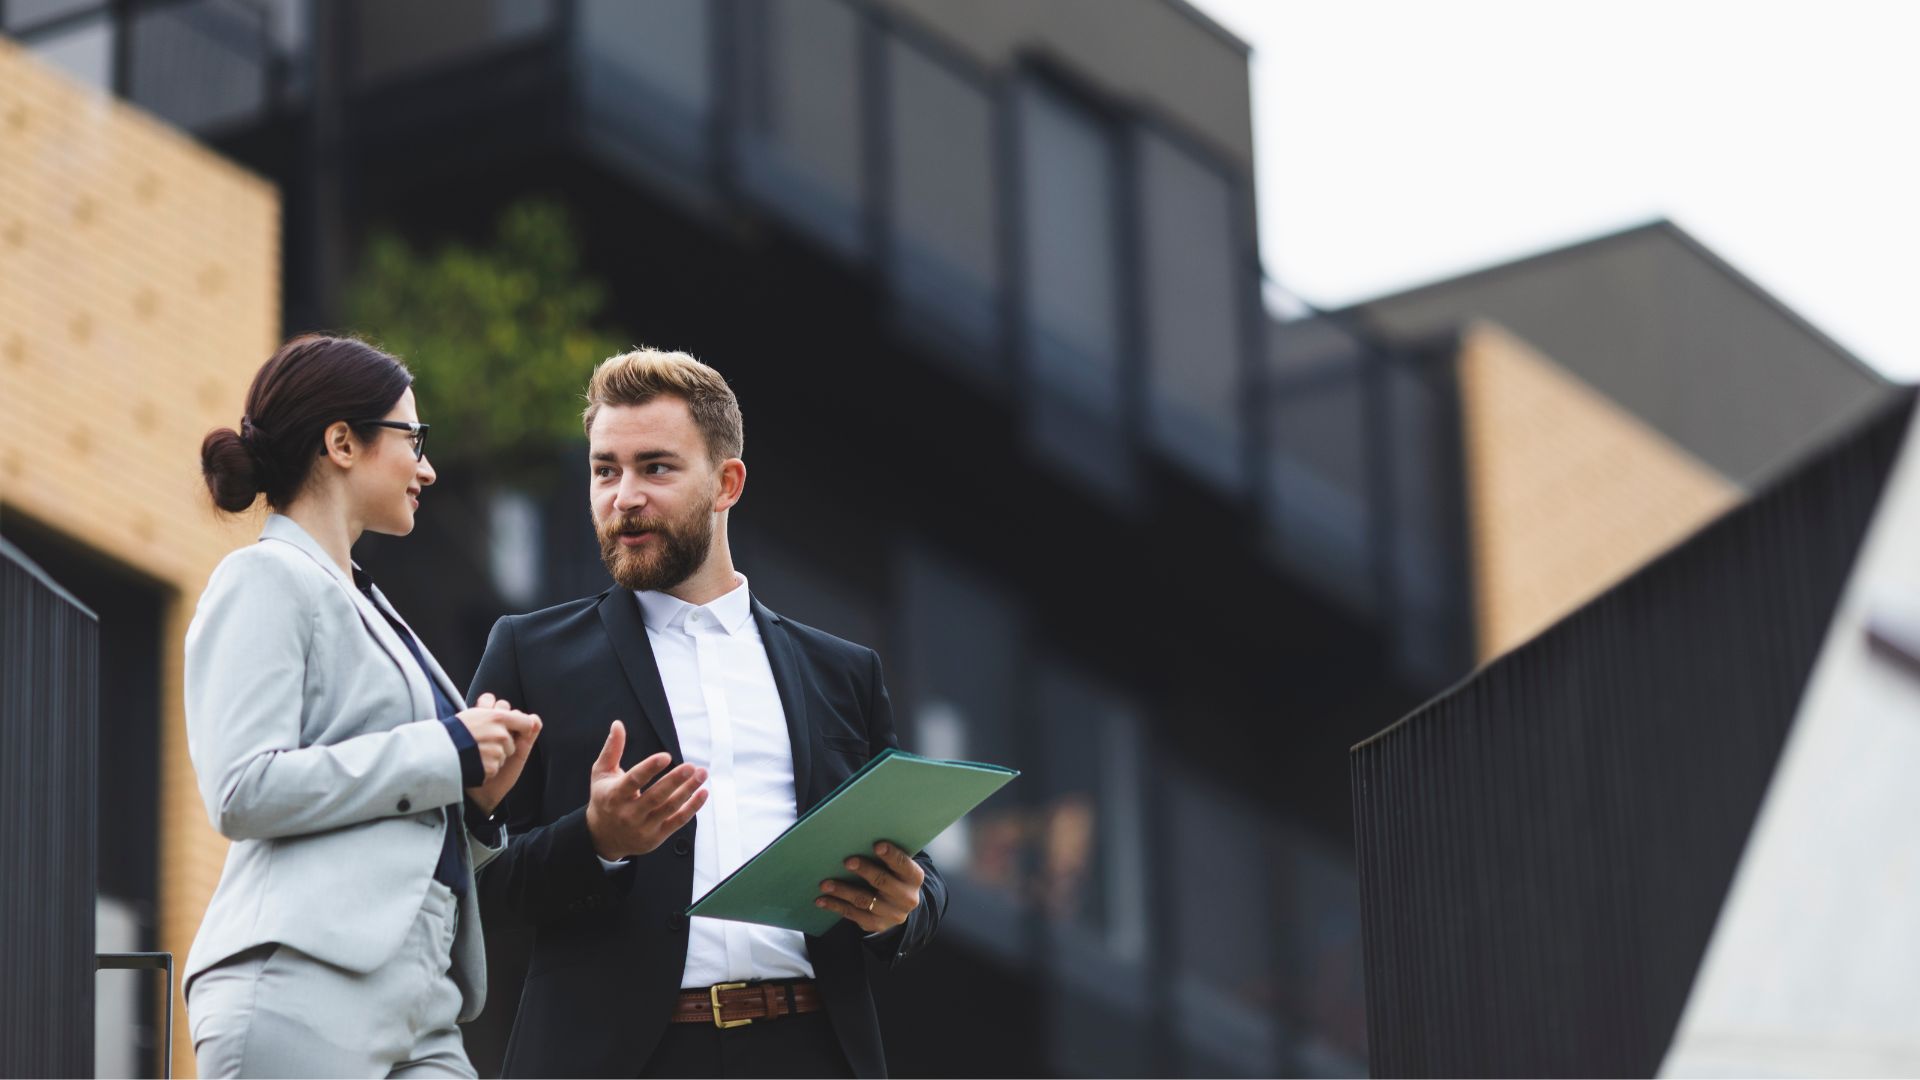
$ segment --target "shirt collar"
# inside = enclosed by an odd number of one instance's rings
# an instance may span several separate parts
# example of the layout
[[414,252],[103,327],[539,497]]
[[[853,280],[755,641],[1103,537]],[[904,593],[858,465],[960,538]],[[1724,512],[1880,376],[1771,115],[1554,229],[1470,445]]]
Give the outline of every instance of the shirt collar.
[[705,605],[695,606],[664,592],[636,590],[635,594],[642,609],[643,620],[648,630],[657,632],[676,627],[684,627],[688,615],[695,610],[706,612],[712,619],[714,625],[729,635],[735,634],[751,619],[752,609],[748,578],[736,571],[736,587]]

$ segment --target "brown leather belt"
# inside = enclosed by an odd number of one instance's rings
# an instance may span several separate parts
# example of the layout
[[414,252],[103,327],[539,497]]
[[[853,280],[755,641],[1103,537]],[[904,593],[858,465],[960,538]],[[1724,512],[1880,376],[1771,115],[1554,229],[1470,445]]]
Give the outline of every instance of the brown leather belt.
[[684,989],[680,991],[671,1019],[674,1023],[711,1023],[722,1029],[743,1026],[757,1020],[772,1019],[791,1014],[813,1012],[823,1007],[813,981],[788,981],[782,982],[724,983],[703,989]]

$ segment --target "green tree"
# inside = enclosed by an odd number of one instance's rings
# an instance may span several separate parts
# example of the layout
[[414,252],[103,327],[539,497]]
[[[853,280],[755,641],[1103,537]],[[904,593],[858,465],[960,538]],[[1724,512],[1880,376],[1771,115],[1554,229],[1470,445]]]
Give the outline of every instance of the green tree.
[[601,321],[607,290],[581,267],[577,239],[566,208],[550,200],[530,199],[511,205],[500,217],[492,244],[481,250],[453,242],[431,253],[417,251],[389,229],[374,233],[343,300],[351,327],[403,359],[414,374],[421,417],[434,428],[430,445],[444,456],[461,458],[511,474],[578,434],[583,389],[595,363],[623,349]]

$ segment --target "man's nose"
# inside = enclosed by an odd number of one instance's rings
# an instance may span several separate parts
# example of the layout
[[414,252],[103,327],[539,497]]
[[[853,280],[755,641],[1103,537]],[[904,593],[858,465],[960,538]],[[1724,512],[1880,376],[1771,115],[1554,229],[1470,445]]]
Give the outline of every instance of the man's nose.
[[615,509],[623,511],[640,508],[645,505],[646,497],[643,489],[640,484],[634,481],[623,479],[616,492]]

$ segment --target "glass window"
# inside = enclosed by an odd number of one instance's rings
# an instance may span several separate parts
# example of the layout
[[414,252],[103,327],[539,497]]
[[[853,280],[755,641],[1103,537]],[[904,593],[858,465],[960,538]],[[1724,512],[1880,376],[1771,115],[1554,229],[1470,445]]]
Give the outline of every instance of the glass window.
[[590,131],[607,139],[620,154],[657,169],[663,154],[677,169],[703,176],[710,162],[708,133],[713,101],[712,14],[706,0],[650,0],[644,4],[623,0],[579,0],[574,23],[573,75]]
[[105,14],[110,5],[106,0],[4,0],[0,7],[3,17],[0,22],[9,33],[27,33],[46,22],[90,11]]
[[1465,580],[1468,570],[1460,533],[1464,487],[1457,442],[1456,403],[1451,381],[1422,369],[1419,357],[1396,357],[1382,368],[1388,426],[1384,442],[1389,464],[1392,530],[1388,539],[1398,660],[1406,673],[1436,686],[1466,673],[1473,663],[1473,646]]
[[855,10],[841,0],[745,0],[740,11],[737,63],[741,128],[739,146],[740,181],[747,190],[809,233],[850,255],[865,250],[864,205],[863,25]]
[[130,22],[128,93],[131,100],[183,129],[203,134],[258,118],[268,109],[273,46],[264,10],[232,0],[199,0],[139,10]]
[[1307,1076],[1366,1076],[1366,1046],[1364,973],[1357,878],[1349,854],[1343,857],[1299,830],[1283,829],[1278,832],[1276,868],[1284,875],[1282,908],[1286,913],[1282,970],[1286,1014],[1297,1035],[1292,1048],[1294,1059],[1285,1072]]
[[1116,230],[1118,197],[1114,153],[1108,133],[1096,117],[1046,87],[1030,84],[1023,89],[1021,114],[1022,252],[1026,291],[1026,342],[1033,378],[1045,389],[1074,401],[1084,410],[1117,423],[1122,411],[1120,294],[1118,279],[1120,245]]
[[499,48],[525,41],[550,26],[554,15],[554,0],[412,0],[400,4],[383,0],[357,0],[350,19],[355,85],[365,86],[478,57]]
[[1093,490],[1111,496],[1125,495],[1130,479],[1121,431],[1125,400],[1117,163],[1110,132],[1096,115],[1047,86],[1032,82],[1021,87],[1019,112],[1020,252],[1024,290],[1022,350],[1034,391],[1030,401],[1030,429],[1041,456],[1094,485]]
[[[901,592],[904,655],[902,689],[894,697],[908,747],[929,756],[987,761],[1029,771],[1034,767],[1022,737],[1023,695],[1020,691],[1021,621],[1015,600],[993,583],[928,550],[915,547],[905,557]],[[949,883],[953,895],[947,921],[954,931],[1020,967],[1032,962],[1025,903],[1031,884],[1032,818],[1019,785],[1011,785],[936,839],[929,849]]]
[[1226,490],[1237,491],[1246,480],[1242,411],[1247,369],[1244,320],[1250,310],[1252,281],[1242,264],[1243,229],[1232,185],[1224,174],[1162,136],[1143,130],[1138,138],[1142,262],[1148,380],[1147,421],[1156,446],[1199,476]]
[[280,91],[288,101],[304,101],[311,93],[313,60],[311,42],[313,13],[311,0],[260,0],[272,46],[285,66]]
[[1263,414],[1267,454],[1265,510],[1275,553],[1294,576],[1365,617],[1379,612],[1371,475],[1376,444],[1384,437],[1373,418],[1373,370],[1366,348],[1329,320],[1312,319],[1271,325],[1267,338],[1267,376]]
[[61,25],[58,29],[35,35],[26,41],[27,47],[41,60],[85,84],[107,91],[113,90],[114,45],[117,28],[110,18],[103,14],[72,23]]
[[962,347],[955,355],[977,361],[975,369],[989,375],[998,372],[994,349],[1000,338],[999,290],[1000,254],[993,100],[986,89],[902,40],[890,39],[887,45],[890,248],[890,269],[896,296],[908,310],[910,323],[930,321]]
[[1185,768],[1167,769],[1168,835],[1178,840],[1163,860],[1174,907],[1169,920],[1174,937],[1174,1003],[1180,1073],[1188,1075],[1277,1075],[1280,1071],[1276,1017],[1279,990],[1273,927],[1275,899],[1262,813]]
[[1035,815],[1035,900],[1048,925],[1050,1053],[1062,1074],[1123,1075],[1134,1072],[1150,1054],[1148,1017],[1152,998],[1148,978],[1147,850],[1143,777],[1144,739],[1138,712],[1120,692],[1063,664],[1043,664],[1035,687],[1033,727],[1041,734],[1040,767],[1031,778],[1043,801]]

